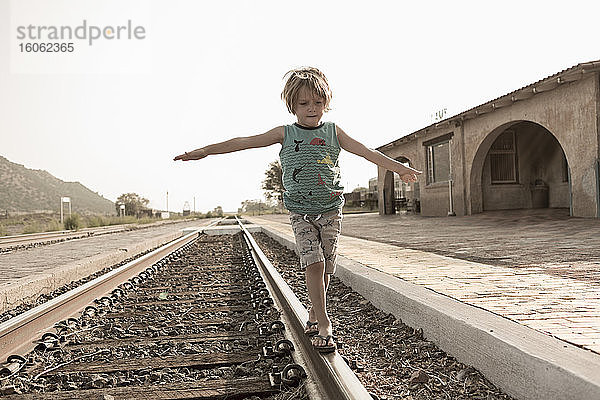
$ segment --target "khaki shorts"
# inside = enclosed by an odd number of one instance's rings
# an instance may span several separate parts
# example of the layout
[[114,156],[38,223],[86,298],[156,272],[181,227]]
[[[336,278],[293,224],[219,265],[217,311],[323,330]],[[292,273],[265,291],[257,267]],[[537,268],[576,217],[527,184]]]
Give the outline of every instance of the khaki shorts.
[[294,233],[298,252],[302,269],[316,262],[325,262],[325,273],[330,274],[334,274],[336,267],[338,241],[341,231],[342,215],[341,210],[336,210],[320,215],[305,215],[294,213],[290,213],[290,220]]

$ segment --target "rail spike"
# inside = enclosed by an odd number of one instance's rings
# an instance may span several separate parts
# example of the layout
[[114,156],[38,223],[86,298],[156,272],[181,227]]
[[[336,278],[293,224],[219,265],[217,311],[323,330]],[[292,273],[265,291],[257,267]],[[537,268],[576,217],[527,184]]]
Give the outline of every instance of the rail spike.
[[274,347],[274,351],[278,356],[290,355],[295,349],[293,344],[290,340],[286,339],[282,339],[277,342],[276,343]]
[[274,333],[278,333],[285,330],[285,326],[283,322],[279,320],[274,320],[276,321],[271,322],[268,327],[270,332]]
[[7,375],[3,378],[7,378],[17,373],[26,365],[27,361],[24,357],[20,355],[15,354],[11,355],[7,358],[7,362],[0,370],[0,374]]
[[302,380],[306,378],[307,375],[304,369],[300,364],[292,363],[285,366],[281,373],[281,382],[288,386],[298,386]]
[[58,335],[55,334],[51,332],[48,332],[43,334],[38,345],[35,348],[36,351],[40,351],[40,352],[55,348],[60,340]]

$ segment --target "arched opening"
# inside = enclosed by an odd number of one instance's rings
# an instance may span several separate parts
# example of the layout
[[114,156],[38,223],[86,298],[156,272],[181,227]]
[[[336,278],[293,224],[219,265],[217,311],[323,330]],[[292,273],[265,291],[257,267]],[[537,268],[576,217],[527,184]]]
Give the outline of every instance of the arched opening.
[[513,121],[494,129],[482,142],[473,161],[471,173],[471,213],[496,210],[546,208],[570,208],[569,170],[566,156],[560,143],[550,131],[541,125],[530,121]]
[[384,213],[387,215],[395,213],[395,209],[394,202],[395,204],[394,187],[394,173],[390,171],[386,171],[384,179],[383,195],[384,209]]
[[[420,198],[418,182],[409,184],[402,182],[399,175],[390,171],[386,171],[384,179],[383,193],[384,209],[384,214],[394,214],[397,212],[420,212]],[[397,157],[395,160],[408,166],[412,163],[405,157]]]

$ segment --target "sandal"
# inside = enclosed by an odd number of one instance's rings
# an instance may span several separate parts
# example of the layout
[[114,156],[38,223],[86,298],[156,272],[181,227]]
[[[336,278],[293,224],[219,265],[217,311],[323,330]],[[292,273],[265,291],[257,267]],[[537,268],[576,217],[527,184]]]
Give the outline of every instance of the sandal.
[[313,339],[316,338],[323,340],[327,344],[323,345],[320,345],[320,346],[313,344],[313,347],[321,353],[325,354],[328,353],[334,352],[336,350],[337,346],[332,335],[323,336],[318,334],[313,337]]
[[304,334],[308,336],[313,336],[317,334],[318,333],[318,329],[317,324],[318,326],[318,321],[312,322],[307,320],[306,325],[304,330]]

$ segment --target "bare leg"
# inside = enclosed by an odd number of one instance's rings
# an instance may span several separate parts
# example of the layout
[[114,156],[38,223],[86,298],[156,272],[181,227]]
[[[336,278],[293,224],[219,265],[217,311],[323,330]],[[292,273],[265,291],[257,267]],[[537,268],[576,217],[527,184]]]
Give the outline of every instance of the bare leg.
[[[314,309],[313,310],[312,304],[309,310],[309,321],[313,322],[317,321],[317,320]],[[324,276],[324,282],[325,292],[326,294],[329,284],[331,275],[325,273]]]
[[[329,277],[325,277],[324,269],[325,267],[323,262],[318,262],[307,266],[306,271],[306,283],[310,300],[312,305],[312,310],[319,324],[319,335],[324,336],[331,335],[332,331],[331,322],[327,314],[326,307],[326,287],[325,283],[329,284]],[[322,339],[315,338],[312,344],[319,345],[326,345]]]

